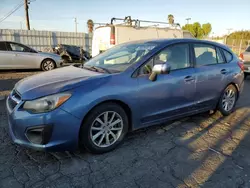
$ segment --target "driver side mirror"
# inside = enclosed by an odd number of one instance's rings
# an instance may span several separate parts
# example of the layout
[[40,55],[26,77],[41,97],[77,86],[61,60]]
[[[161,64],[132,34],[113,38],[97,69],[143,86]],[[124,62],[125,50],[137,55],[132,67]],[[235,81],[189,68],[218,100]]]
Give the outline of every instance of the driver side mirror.
[[169,64],[167,62],[163,64],[159,64],[155,65],[154,66],[152,70],[152,72],[149,77],[149,78],[151,81],[155,81],[157,77],[158,74],[169,74],[171,68]]

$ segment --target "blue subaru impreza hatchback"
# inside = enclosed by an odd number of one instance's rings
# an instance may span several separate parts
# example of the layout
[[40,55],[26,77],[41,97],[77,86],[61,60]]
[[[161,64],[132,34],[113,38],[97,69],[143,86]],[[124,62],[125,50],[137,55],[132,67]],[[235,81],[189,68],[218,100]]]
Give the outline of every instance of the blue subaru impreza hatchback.
[[223,115],[228,115],[233,111],[244,84],[243,65],[230,49],[223,45],[212,42],[192,39],[163,39],[155,40],[139,41],[118,45],[93,58],[81,66],[71,66],[35,75],[24,79],[18,82],[6,101],[9,123],[10,135],[15,143],[38,150],[53,151],[74,150],[79,147],[84,147],[91,152],[96,153],[108,152],[118,146],[123,140],[127,132],[144,127],[206,111],[218,109]]

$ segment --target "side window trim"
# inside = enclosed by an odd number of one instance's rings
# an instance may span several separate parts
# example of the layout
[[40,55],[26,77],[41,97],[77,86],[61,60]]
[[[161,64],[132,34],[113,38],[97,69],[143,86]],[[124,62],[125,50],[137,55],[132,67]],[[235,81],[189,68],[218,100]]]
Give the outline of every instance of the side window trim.
[[225,55],[222,48],[218,47],[217,47],[219,50],[223,58],[224,62],[224,64],[228,63],[226,59]]
[[190,57],[192,62],[194,63],[192,63],[194,68],[196,67],[196,61],[194,47],[194,43],[192,43],[194,42],[190,43],[191,57]]
[[[226,49],[222,49],[223,53],[223,54],[225,58],[226,63],[230,63],[234,58],[233,59],[233,54],[227,50]],[[224,51],[230,54],[231,58],[230,61],[227,61],[226,56],[224,52]]]
[[11,45],[10,47],[10,42],[5,42],[5,43],[7,50],[7,51],[12,52]]

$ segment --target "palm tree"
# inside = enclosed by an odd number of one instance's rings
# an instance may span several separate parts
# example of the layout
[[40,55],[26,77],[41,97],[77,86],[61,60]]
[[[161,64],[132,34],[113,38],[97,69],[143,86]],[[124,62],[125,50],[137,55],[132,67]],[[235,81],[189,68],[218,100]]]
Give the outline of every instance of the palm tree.
[[94,24],[93,20],[89,19],[87,22],[88,30],[89,33],[92,33],[93,31]]
[[170,25],[171,23],[171,26],[174,22],[174,16],[171,14],[168,15],[168,21]]

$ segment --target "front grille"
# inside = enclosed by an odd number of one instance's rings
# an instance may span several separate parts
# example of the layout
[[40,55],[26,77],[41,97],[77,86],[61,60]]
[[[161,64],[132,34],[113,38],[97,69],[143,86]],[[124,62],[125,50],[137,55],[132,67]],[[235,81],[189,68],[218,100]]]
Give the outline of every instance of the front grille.
[[11,110],[13,110],[16,106],[21,100],[21,96],[18,94],[16,90],[13,90],[8,98],[8,105]]
[[12,95],[14,97],[19,101],[21,100],[21,97],[16,90],[13,90]]
[[8,104],[11,110],[12,110],[16,107],[17,103],[9,97],[8,100]]

